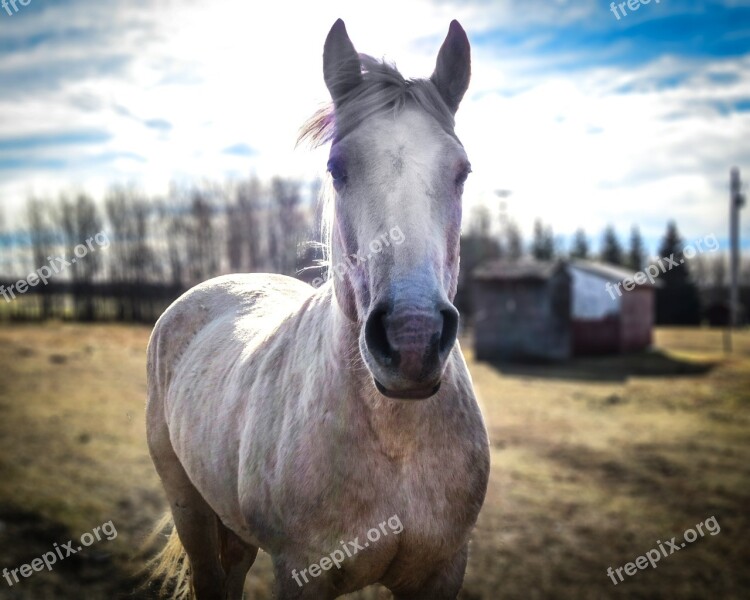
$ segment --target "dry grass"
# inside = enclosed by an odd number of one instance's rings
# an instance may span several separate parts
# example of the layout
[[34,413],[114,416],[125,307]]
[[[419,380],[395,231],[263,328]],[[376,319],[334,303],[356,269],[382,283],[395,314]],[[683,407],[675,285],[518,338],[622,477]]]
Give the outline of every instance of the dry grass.
[[[474,537],[462,599],[528,598],[745,598],[750,593],[748,526],[750,459],[748,401],[750,397],[750,333],[735,337],[736,352],[730,358],[722,354],[720,332],[708,330],[659,330],[656,344],[664,351],[635,356],[583,360],[556,367],[476,364],[467,349],[469,363],[484,409],[493,446],[493,466],[488,497]],[[111,325],[44,325],[0,328],[0,555],[0,568],[13,568],[111,519],[120,533],[113,542],[101,542],[11,588],[0,577],[0,599],[148,597],[128,573],[142,564],[134,552],[165,506],[144,442],[143,406],[145,397],[144,351],[150,329]],[[669,539],[715,514],[722,532],[702,539],[614,587],[605,569],[620,566],[654,547],[655,541]],[[271,572],[268,557],[261,554],[248,579],[248,599],[270,599]],[[372,589],[357,598],[389,598],[388,594]]]
[[[746,536],[750,495],[750,446],[747,433],[750,372],[750,336],[745,332],[738,341],[738,354],[727,360],[721,352],[721,333],[704,330],[660,330],[655,342],[666,351],[637,356],[580,360],[566,366],[525,368],[471,364],[476,387],[483,401],[494,450],[490,492],[476,532],[465,592],[465,598],[701,598],[705,597],[744,598],[750,590],[750,581],[743,567],[750,557]],[[605,573],[609,566],[616,568],[653,548],[657,540],[670,539],[714,514],[722,528],[721,534],[702,538],[680,552],[614,586]]]

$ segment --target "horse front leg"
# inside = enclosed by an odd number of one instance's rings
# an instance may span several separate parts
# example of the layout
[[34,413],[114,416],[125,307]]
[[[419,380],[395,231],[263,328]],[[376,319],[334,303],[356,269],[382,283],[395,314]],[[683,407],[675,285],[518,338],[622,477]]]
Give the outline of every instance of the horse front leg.
[[412,589],[392,589],[394,600],[455,600],[462,586],[468,557],[468,542],[449,560],[444,563],[426,579],[421,587]]
[[233,532],[219,522],[219,530],[220,552],[222,567],[225,574],[225,600],[242,600],[246,575],[257,557],[258,547],[247,545]]

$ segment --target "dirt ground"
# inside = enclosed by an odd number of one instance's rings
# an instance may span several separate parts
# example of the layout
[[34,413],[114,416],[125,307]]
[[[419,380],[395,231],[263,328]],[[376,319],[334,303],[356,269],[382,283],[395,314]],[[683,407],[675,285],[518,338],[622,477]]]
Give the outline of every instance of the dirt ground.
[[[701,329],[658,330],[655,351],[631,356],[579,360],[560,366],[497,365],[474,362],[467,348],[467,357],[484,410],[492,443],[492,471],[488,496],[473,537],[462,600],[561,598],[750,598],[750,542],[747,535],[750,518],[750,331],[735,336],[735,354],[724,355],[720,331]],[[0,327],[0,568],[15,569],[73,540],[74,554],[11,586],[0,576],[0,600],[154,598],[152,591],[139,589],[140,545],[166,505],[146,449],[144,419],[146,326],[54,324]],[[674,536],[679,544],[684,531],[714,516],[721,532],[704,536],[614,586],[606,569],[620,567]],[[247,599],[269,599],[272,582],[269,557],[261,553],[247,580]],[[110,521],[118,536],[96,540],[94,529]],[[387,591],[372,588],[350,598],[389,598]],[[85,533],[89,546],[76,550]]]

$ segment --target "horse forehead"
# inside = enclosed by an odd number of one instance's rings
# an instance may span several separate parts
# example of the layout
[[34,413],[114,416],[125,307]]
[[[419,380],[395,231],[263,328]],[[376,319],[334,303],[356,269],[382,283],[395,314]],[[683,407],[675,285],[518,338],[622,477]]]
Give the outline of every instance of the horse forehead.
[[419,157],[427,159],[435,155],[450,139],[442,130],[437,122],[427,114],[417,109],[408,108],[395,115],[379,115],[375,120],[364,141],[385,159],[403,159],[407,157]]

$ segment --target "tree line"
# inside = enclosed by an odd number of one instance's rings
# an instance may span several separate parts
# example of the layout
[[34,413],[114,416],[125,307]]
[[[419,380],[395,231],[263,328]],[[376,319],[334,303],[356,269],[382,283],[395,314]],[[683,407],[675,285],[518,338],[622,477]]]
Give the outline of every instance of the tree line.
[[[309,184],[278,176],[266,182],[254,177],[228,185],[172,186],[165,198],[151,198],[133,186],[113,186],[100,203],[84,192],[63,194],[57,199],[30,197],[21,211],[19,223],[12,227],[0,210],[0,286],[7,286],[75,247],[98,232],[105,231],[112,242],[105,251],[91,252],[44,285],[36,285],[9,303],[9,295],[0,296],[0,318],[25,319],[67,318],[81,320],[154,321],[172,300],[193,285],[220,274],[238,272],[277,272],[311,281],[324,275],[320,238],[320,218],[317,203],[321,182]],[[565,250],[550,226],[537,219],[527,245],[517,224],[502,214],[499,228],[493,226],[489,210],[481,206],[471,215],[461,239],[461,273],[457,303],[464,314],[471,314],[471,273],[478,264],[495,259],[520,260],[593,259],[639,272],[651,263],[638,227],[633,226],[626,246],[622,244],[613,225],[605,228],[596,254],[584,229],[577,229]],[[728,276],[726,257],[720,252],[699,255],[660,276],[657,292],[657,323],[697,323],[711,298],[722,299]],[[669,222],[656,258],[673,255],[681,260],[684,243],[675,224]],[[742,273],[744,285],[750,284],[750,269]]]
[[0,296],[0,316],[16,319],[68,318],[85,321],[106,319],[151,322],[184,290],[216,275],[233,272],[276,272],[294,276],[304,266],[313,268],[320,256],[316,245],[304,243],[318,237],[315,217],[319,183],[309,184],[277,176],[266,183],[255,177],[227,186],[208,184],[186,187],[173,185],[165,198],[150,198],[135,187],[117,186],[110,189],[101,203],[84,192],[65,194],[56,199],[30,197],[21,211],[19,224],[11,229],[7,219],[0,218],[0,284],[8,286],[60,255],[71,257],[72,248],[98,232],[105,231],[112,242],[107,249],[91,252],[42,285],[38,285],[11,301]]
[[[668,222],[655,256],[649,256],[638,226],[632,226],[626,245],[622,243],[613,225],[607,225],[601,233],[598,251],[594,251],[589,236],[583,228],[578,228],[572,236],[566,249],[550,227],[538,219],[534,221],[531,239],[526,243],[517,224],[501,211],[499,227],[494,227],[491,213],[484,205],[474,209],[462,239],[461,260],[462,266],[460,307],[464,313],[471,312],[470,272],[478,265],[491,260],[501,259],[509,261],[532,259],[540,261],[565,260],[593,260],[624,268],[633,272],[641,271],[664,258],[671,257],[680,267],[668,269],[659,276],[656,292],[656,322],[660,324],[697,324],[707,317],[707,313],[719,311],[723,313],[711,321],[722,321],[729,317],[726,301],[729,274],[728,256],[716,247],[706,248],[692,256],[682,254],[687,245],[673,220]],[[747,305],[750,288],[750,265],[746,264],[741,273],[742,297]]]

